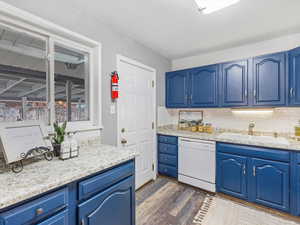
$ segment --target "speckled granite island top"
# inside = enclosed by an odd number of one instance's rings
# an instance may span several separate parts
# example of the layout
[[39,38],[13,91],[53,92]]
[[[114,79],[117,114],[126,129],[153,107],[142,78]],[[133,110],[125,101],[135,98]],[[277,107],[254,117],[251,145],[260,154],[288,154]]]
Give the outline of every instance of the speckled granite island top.
[[289,140],[289,144],[287,145],[275,143],[266,143],[262,141],[254,140],[248,140],[229,138],[223,139],[225,138],[220,137],[221,133],[216,133],[210,134],[195,132],[188,131],[178,130],[176,126],[170,125],[166,126],[160,127],[156,130],[158,134],[174,136],[182,137],[187,138],[194,138],[204,140],[222,142],[228,143],[239,144],[257,146],[272,148],[278,149],[282,149],[294,151],[300,151],[300,142],[298,141],[293,140]]
[[4,208],[48,191],[93,174],[117,165],[134,158],[138,153],[128,150],[121,150],[113,146],[101,145],[90,146],[80,150],[80,157],[63,161],[58,159],[51,161],[42,160],[25,166],[23,171],[21,173],[17,174],[10,172],[0,173],[0,209]]

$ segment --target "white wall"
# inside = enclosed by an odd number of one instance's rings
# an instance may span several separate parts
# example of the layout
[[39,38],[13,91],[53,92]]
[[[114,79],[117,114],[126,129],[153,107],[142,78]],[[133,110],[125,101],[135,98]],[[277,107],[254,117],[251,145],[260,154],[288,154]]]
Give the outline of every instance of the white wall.
[[277,38],[270,40],[242,46],[209,53],[202,54],[173,60],[172,63],[172,70],[176,70],[206,65],[224,62],[246,58],[265,54],[278,52],[288,50],[300,46],[300,33],[297,34],[289,35]]
[[[102,46],[102,88],[102,101],[103,105],[102,110],[102,119],[104,127],[102,134],[102,139],[105,144],[117,144],[117,114],[110,114],[110,106],[111,102],[110,93],[110,79],[109,74],[116,69],[116,54],[120,54],[136,60],[157,70],[157,99],[158,105],[164,105],[164,76],[165,72],[171,70],[171,61],[132,39],[125,34],[121,34],[115,31],[110,27],[102,23],[87,12],[77,7],[70,1],[53,0],[49,1],[33,0],[19,1],[21,0],[3,0],[6,2],[36,15],[40,17],[62,26],[68,29],[86,36],[96,41],[101,42]],[[88,3],[86,4],[94,4],[92,2]]]
[[[219,128],[228,129],[247,130],[250,122],[255,122],[255,130],[258,131],[267,132],[290,133],[294,133],[294,127],[299,123],[300,117],[300,108],[276,108],[273,113],[261,114],[234,114],[229,108],[222,109],[198,109],[204,111],[204,123],[212,123],[213,126]],[[163,107],[159,107],[159,126],[174,124],[178,124],[178,109],[166,109]]]

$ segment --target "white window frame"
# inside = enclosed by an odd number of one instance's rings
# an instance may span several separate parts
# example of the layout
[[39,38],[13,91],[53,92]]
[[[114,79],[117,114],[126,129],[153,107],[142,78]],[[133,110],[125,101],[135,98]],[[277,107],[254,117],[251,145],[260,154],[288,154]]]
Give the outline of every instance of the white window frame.
[[[36,36],[44,40],[46,38],[48,45],[48,55],[53,59],[49,61],[48,76],[49,81],[48,86],[48,92],[50,95],[48,100],[50,109],[50,121],[51,125],[55,120],[54,71],[54,44],[60,45],[83,51],[89,54],[89,121],[78,121],[68,122],[67,130],[71,131],[75,131],[98,130],[103,128],[102,123],[101,78],[101,57],[102,47],[101,43],[95,41],[50,22],[27,12],[0,1],[0,23],[6,26],[10,26],[14,29],[25,31],[30,35]],[[52,125],[47,128],[52,132]]]

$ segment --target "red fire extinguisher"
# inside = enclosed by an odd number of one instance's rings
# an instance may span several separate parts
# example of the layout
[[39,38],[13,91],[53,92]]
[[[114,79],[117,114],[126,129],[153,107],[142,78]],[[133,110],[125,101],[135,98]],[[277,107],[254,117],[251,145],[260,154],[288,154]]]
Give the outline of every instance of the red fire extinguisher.
[[111,73],[111,88],[112,94],[111,92],[112,98],[113,99],[117,99],[119,96],[119,83],[118,85],[119,77],[117,71],[115,71]]

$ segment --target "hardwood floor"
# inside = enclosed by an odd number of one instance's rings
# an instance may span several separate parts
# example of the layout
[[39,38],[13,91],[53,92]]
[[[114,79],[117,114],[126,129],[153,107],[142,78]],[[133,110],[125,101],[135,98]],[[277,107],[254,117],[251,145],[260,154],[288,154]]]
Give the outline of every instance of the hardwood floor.
[[[137,207],[136,212],[136,225],[193,225],[193,219],[199,210],[207,193],[199,189],[184,184],[178,183],[176,180],[161,176],[157,180],[149,183],[136,192],[136,203]],[[300,224],[300,219],[279,211],[271,209],[255,204],[251,203],[225,195],[219,193],[218,196],[225,199],[230,200],[239,204],[275,215],[297,222]]]
[[203,202],[206,193],[200,190],[187,185],[181,184],[174,180],[164,177],[160,177],[154,182],[152,182],[146,185],[136,192],[137,215],[137,225],[192,225],[193,218],[199,210]]

